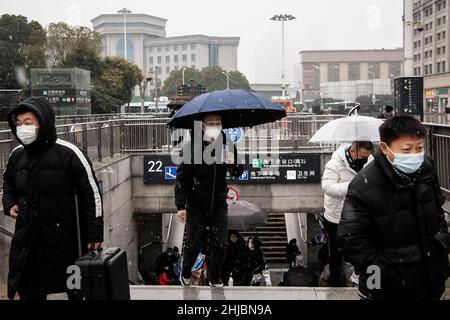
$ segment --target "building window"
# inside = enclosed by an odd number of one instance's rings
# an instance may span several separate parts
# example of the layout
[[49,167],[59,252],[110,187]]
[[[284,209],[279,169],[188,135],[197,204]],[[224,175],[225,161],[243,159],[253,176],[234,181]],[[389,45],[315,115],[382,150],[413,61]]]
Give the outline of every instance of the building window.
[[446,37],[446,31],[443,31],[442,34],[442,39],[445,39]]
[[162,58],[163,57],[159,56],[157,58],[157,63],[160,64],[161,64],[162,60]]
[[151,57],[149,59],[149,64],[152,65],[153,65],[154,61],[154,59],[155,58]]
[[340,73],[339,64],[335,64],[331,63],[329,64],[328,65],[328,81],[331,82],[336,82],[340,81]]
[[418,76],[421,76],[421,67],[418,67]]
[[415,54],[414,57],[414,62],[417,62],[417,54]]
[[186,51],[187,50],[187,46],[185,45],[183,45],[182,48],[183,51]]
[[399,77],[401,74],[401,62],[390,62],[389,65],[389,76]]
[[446,72],[446,61],[443,61],[442,64],[442,72]]
[[433,37],[431,36],[430,36],[429,41],[430,45],[433,41]]
[[437,35],[437,39],[438,41],[441,40],[441,33],[438,33]]
[[425,59],[429,58],[428,57],[428,51],[425,51]]
[[191,54],[191,62],[195,62],[196,60],[196,54]]
[[418,75],[417,72],[417,68],[414,68],[414,75],[417,76]]
[[349,81],[355,81],[360,80],[360,63],[349,63],[348,68],[348,77]]
[[436,72],[439,73],[440,73],[440,71],[441,65],[439,61],[436,65]]
[[174,58],[174,62],[177,63],[178,63],[178,55],[175,55]]
[[428,38],[425,38],[425,45],[429,44],[428,43]]
[[446,52],[446,48],[444,45],[442,48],[442,54],[445,54]]
[[438,57],[441,53],[441,48],[437,48],[437,55]]
[[368,74],[369,79],[373,79],[374,75],[371,73],[372,71],[375,75],[375,79],[380,79],[380,63],[373,63],[369,64],[369,71],[370,71]]
[[173,49],[174,51],[178,51],[178,46],[174,46]]
[[446,16],[443,16],[442,19],[442,24],[446,24]]
[[441,18],[438,18],[437,21],[437,25],[440,26],[441,24]]
[[170,63],[170,56],[166,56],[165,58],[165,62],[168,63]]
[[170,48],[171,47],[166,46],[165,49],[166,52],[169,52]]
[[425,65],[425,75],[428,75],[428,65]]
[[157,50],[157,52],[161,52],[162,48],[160,47],[158,47]]
[[191,44],[191,50],[195,50],[196,49],[196,45],[195,44]]
[[429,52],[429,56],[431,59],[433,55],[433,51],[431,49]]
[[183,62],[187,62],[187,55],[185,54],[182,55],[182,60]]
[[432,65],[429,65],[429,73],[432,74],[433,73],[432,69],[433,71]]

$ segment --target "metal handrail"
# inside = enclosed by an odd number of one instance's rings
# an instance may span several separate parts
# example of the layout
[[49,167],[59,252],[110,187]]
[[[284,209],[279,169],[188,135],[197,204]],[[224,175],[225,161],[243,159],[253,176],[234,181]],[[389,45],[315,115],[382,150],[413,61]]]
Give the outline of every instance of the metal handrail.
[[0,233],[1,233],[11,238],[14,236],[14,233],[10,231],[1,225],[0,226]]
[[162,243],[163,244],[167,244],[168,242],[171,231],[173,216],[175,215],[171,214],[170,216],[169,225],[167,233],[166,238]]

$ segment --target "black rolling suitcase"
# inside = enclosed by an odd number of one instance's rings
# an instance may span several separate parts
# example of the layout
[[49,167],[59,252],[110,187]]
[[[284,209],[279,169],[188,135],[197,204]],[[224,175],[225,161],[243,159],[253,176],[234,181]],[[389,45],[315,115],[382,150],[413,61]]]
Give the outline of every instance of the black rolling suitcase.
[[81,274],[81,288],[76,291],[76,297],[81,300],[130,300],[130,292],[129,288],[127,256],[125,251],[116,247],[106,248],[96,251],[92,251],[81,257],[81,241],[79,221],[78,204],[77,196],[75,196],[78,237],[79,254],[80,258],[74,263],[80,268]]
[[118,248],[110,247],[112,248],[105,248],[96,252],[90,252],[76,261],[76,265],[80,267],[81,273],[81,290],[78,290],[77,297],[83,300],[130,300],[130,295],[128,277],[127,260],[127,256],[125,251]]

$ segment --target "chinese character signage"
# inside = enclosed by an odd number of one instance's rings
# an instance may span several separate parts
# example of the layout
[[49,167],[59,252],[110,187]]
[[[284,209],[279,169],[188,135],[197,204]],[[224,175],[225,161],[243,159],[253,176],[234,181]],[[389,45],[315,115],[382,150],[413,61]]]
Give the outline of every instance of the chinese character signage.
[[[251,159],[244,164],[244,172],[240,177],[234,178],[228,177],[230,184],[291,184],[302,183],[306,184],[313,183],[320,183],[321,179],[321,168],[320,155],[314,154],[280,154],[272,157],[259,159]],[[173,184],[176,177],[177,166],[173,163],[170,155],[149,155],[144,157],[144,184]]]
[[[424,92],[423,77],[401,77],[395,79],[395,110],[396,114],[408,114],[412,115],[423,116],[423,98]],[[433,92],[427,92],[427,94],[433,94]]]

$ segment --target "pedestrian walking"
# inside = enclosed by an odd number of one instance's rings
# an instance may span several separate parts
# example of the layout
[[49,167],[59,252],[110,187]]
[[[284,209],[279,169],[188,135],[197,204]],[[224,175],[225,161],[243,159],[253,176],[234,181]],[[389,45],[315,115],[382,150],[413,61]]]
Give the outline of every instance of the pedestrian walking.
[[297,245],[297,241],[294,237],[294,239],[291,239],[286,247],[286,257],[288,262],[289,268],[290,269],[294,267],[295,267],[297,257],[300,253],[299,249]]
[[388,118],[379,129],[381,142],[374,159],[364,170],[353,179],[349,186],[338,230],[338,242],[340,253],[359,271],[359,291],[362,299],[443,299],[445,290],[445,282],[450,274],[449,257],[450,237],[442,206],[444,202],[432,159],[425,154],[425,139],[428,131],[416,118],[405,115]]
[[[223,287],[222,278],[222,269],[226,253],[228,228],[227,213],[228,209],[226,200],[228,191],[226,178],[229,171],[232,177],[239,177],[243,171],[242,166],[237,165],[237,150],[225,151],[224,146],[230,144],[224,143],[226,138],[222,131],[221,117],[213,113],[203,114],[202,122],[201,151],[205,156],[205,149],[212,150],[213,162],[209,164],[203,156],[201,163],[195,163],[194,158],[184,159],[177,169],[175,192],[175,200],[178,211],[178,217],[181,222],[186,223],[187,233],[187,239],[184,251],[184,261],[183,270],[180,281],[183,286],[189,286],[191,278],[191,269],[199,253],[207,241],[209,249],[209,260],[207,257],[210,278],[209,283],[211,287]],[[192,154],[196,154],[195,145],[199,138],[194,132],[191,142]],[[207,229],[207,239],[202,236]]]
[[387,119],[393,116],[394,116],[394,108],[392,106],[388,105],[386,105],[384,109],[384,113],[383,111],[377,118],[382,119]]
[[82,254],[91,249],[100,249],[103,241],[103,223],[102,200],[97,181],[90,160],[73,144],[57,138],[54,111],[46,99],[34,97],[21,102],[8,115],[9,126],[20,145],[11,152],[3,177],[3,212],[16,220],[9,258],[8,297],[12,300],[18,291],[21,300],[42,300],[52,293],[68,292],[70,299],[74,298],[73,292],[68,291],[66,284],[68,267],[74,264],[79,256],[78,233],[77,227],[75,194],[78,200],[81,247]]
[[370,142],[360,141],[350,144],[344,144],[334,152],[331,158],[326,165],[322,178],[322,189],[324,193],[324,206],[325,210],[324,217],[324,224],[328,237],[329,262],[330,276],[329,281],[332,286],[341,286],[343,282],[341,266],[342,262],[342,258],[337,249],[336,231],[339,223],[344,202],[349,184],[352,180],[367,164],[372,158],[371,153],[374,145]]

